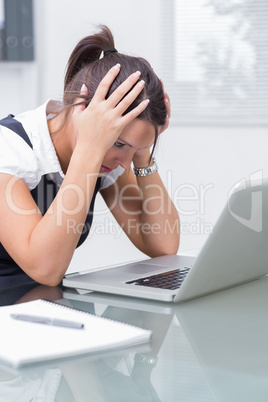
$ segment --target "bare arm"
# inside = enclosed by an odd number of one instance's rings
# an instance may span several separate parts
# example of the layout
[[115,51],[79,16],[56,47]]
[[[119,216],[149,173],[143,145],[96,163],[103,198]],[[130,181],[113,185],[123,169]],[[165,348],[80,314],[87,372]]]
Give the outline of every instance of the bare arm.
[[[178,214],[168,194],[158,173],[157,172],[145,177],[135,177],[132,171],[128,170],[120,177],[114,185],[102,190],[102,196],[109,207],[115,218],[132,242],[140,251],[152,257],[167,254],[176,254],[178,250],[180,238],[180,224]],[[145,165],[136,165],[139,166],[147,166]]]
[[[180,241],[180,222],[178,213],[166,190],[166,189],[158,173],[156,172],[150,175],[143,177],[135,176],[130,168],[120,177],[114,185],[109,187],[101,192],[105,201],[119,224],[133,243],[139,250],[152,257],[167,254],[176,254],[178,250]],[[150,155],[149,149],[137,151],[133,158],[134,166],[139,167],[143,167],[147,166]],[[159,135],[168,128],[171,113],[170,100],[168,95],[165,91],[163,86],[165,105],[166,105],[167,115],[165,124],[159,128]]]
[[73,111],[73,125],[78,139],[68,167],[65,178],[58,193],[44,217],[40,213],[25,183],[21,180],[6,174],[0,174],[0,241],[11,256],[28,275],[40,283],[54,286],[60,282],[68,267],[79,239],[79,231],[68,231],[68,223],[70,219],[79,225],[85,221],[102,161],[106,152],[116,140],[125,126],[130,122],[146,108],[148,102],[144,101],[128,114],[121,116],[143,88],[138,84],[121,100],[137,81],[139,77],[133,73],[106,101],[105,97],[111,84],[120,70],[118,65],[110,70],[101,82],[92,100],[87,108],[83,105],[75,107]]

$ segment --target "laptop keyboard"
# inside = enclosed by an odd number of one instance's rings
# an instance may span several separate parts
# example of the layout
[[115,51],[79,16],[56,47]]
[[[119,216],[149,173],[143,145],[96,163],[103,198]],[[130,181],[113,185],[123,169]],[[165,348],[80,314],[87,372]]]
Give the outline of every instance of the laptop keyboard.
[[136,285],[143,286],[173,290],[180,288],[180,287],[189,271],[191,267],[183,267],[183,268],[170,271],[141,278],[126,282],[126,284],[132,284]]

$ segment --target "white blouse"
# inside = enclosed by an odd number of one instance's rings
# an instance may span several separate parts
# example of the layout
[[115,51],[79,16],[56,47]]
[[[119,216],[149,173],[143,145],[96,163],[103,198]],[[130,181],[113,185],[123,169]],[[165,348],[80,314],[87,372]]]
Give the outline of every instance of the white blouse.
[[[28,111],[15,116],[15,119],[21,122],[33,146],[33,149],[17,134],[5,127],[0,125],[0,172],[13,175],[23,180],[27,185],[30,190],[34,189],[40,182],[42,175],[49,174],[52,180],[60,186],[64,178],[64,174],[62,170],[48,130],[47,120],[49,117],[50,111],[61,106],[60,102],[49,100],[35,110]],[[106,188],[113,184],[125,170],[120,166],[111,172],[104,174],[101,178],[101,185],[100,189]]]

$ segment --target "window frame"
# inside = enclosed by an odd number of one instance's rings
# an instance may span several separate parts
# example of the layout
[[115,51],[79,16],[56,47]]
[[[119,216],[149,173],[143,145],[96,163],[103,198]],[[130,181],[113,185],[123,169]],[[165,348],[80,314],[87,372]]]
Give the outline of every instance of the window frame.
[[[178,126],[245,126],[268,127],[268,96],[263,99],[265,104],[267,104],[267,112],[259,115],[253,112],[252,113],[248,113],[241,108],[241,114],[234,114],[227,115],[214,113],[201,115],[202,114],[195,113],[193,108],[193,114],[188,114],[184,116],[180,115],[180,103],[183,102],[183,96],[187,95],[186,91],[183,95],[183,92],[181,100],[176,94],[181,92],[182,86],[176,79],[176,39],[175,34],[176,14],[175,9],[177,0],[162,0],[162,8],[161,12],[162,16],[162,74],[164,83],[171,100],[172,114],[171,125]],[[268,56],[267,58],[267,88],[268,86]],[[256,97],[255,101],[257,106],[260,100]],[[194,95],[192,98],[194,105]]]

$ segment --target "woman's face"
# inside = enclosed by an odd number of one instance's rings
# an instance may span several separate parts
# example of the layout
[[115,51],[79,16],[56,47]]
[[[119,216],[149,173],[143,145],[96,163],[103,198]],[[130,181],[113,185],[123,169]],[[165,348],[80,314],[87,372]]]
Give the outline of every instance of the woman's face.
[[107,152],[104,157],[100,171],[101,174],[107,172],[109,172],[117,168],[119,165],[125,169],[129,168],[135,153],[141,155],[143,154],[148,155],[150,148],[153,144],[155,140],[155,130],[153,124],[147,120],[135,119],[124,129],[115,143]]

